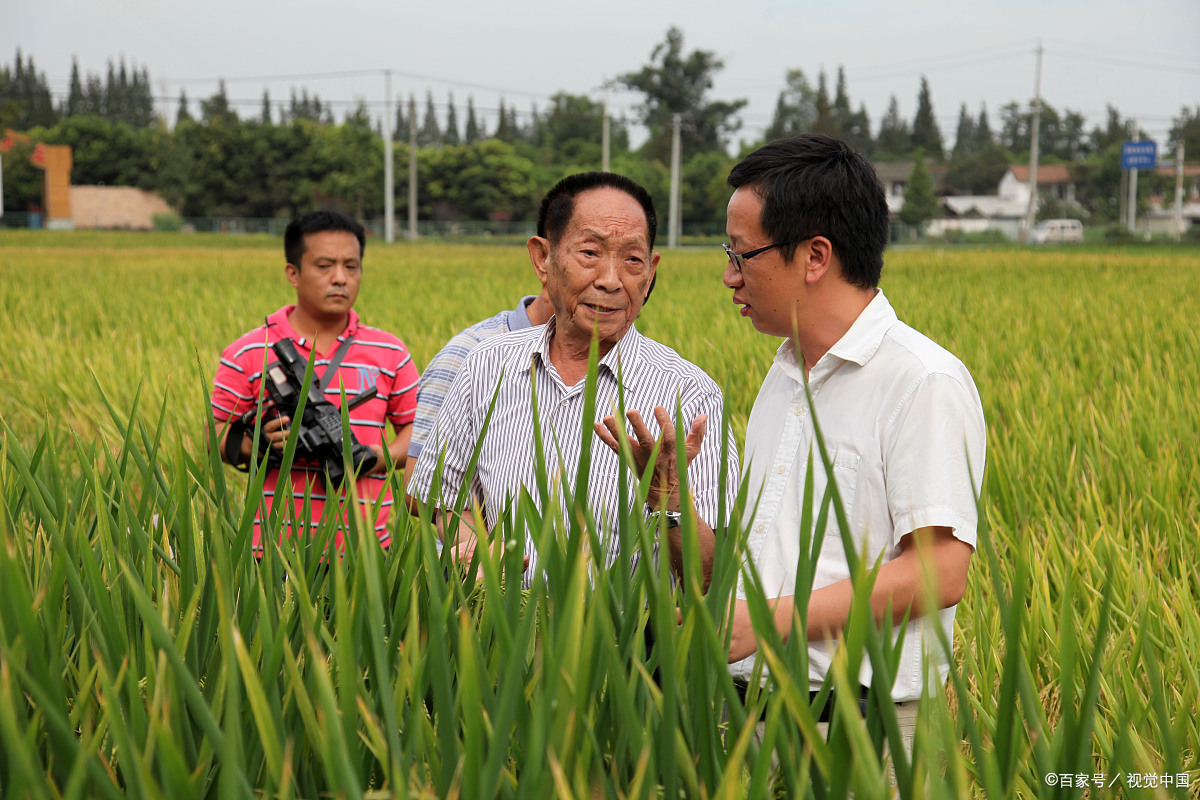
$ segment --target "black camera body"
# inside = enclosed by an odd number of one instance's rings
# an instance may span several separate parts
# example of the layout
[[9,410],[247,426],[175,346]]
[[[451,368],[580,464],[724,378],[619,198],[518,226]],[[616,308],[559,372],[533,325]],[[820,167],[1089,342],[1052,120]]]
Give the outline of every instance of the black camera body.
[[[296,413],[303,390],[306,362],[289,338],[273,343],[272,348],[278,360],[267,365],[264,375],[264,385],[276,411],[291,418],[291,425],[298,426],[296,455],[322,463],[330,486],[336,488],[341,486],[345,478],[345,469],[343,456],[342,422],[340,409],[324,396],[320,382],[315,379],[309,386],[302,416],[298,420]],[[368,474],[376,467],[377,459],[373,451],[358,441],[352,431],[347,431],[350,438],[350,457],[356,475]],[[350,410],[375,397],[377,392],[373,387],[359,395],[347,406]]]

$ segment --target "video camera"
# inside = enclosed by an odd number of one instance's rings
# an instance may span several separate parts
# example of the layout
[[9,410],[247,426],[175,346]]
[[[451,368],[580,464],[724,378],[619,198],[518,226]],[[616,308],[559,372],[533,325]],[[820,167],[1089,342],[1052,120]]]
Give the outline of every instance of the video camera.
[[[319,381],[314,380],[309,387],[303,413],[298,422],[296,455],[319,462],[323,465],[331,488],[340,487],[345,478],[342,441],[342,422],[340,409],[325,398]],[[265,372],[265,387],[276,411],[291,418],[291,425],[297,425],[296,413],[303,390],[306,362],[290,339],[282,339],[271,346],[279,360],[267,365]],[[375,468],[377,459],[373,451],[358,441],[349,430],[351,459],[356,475],[367,474]],[[374,398],[377,393],[373,387],[354,398],[348,405],[348,412]],[[253,410],[241,423],[253,430]],[[273,449],[270,463],[277,464],[277,455]]]

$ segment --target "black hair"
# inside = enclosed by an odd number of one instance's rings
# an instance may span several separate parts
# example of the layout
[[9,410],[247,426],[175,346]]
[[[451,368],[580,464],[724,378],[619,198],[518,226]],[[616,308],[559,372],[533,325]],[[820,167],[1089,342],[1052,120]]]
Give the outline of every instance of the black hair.
[[[603,188],[612,188],[624,192],[638,202],[646,216],[649,249],[653,251],[657,230],[657,219],[653,201],[648,191],[636,181],[617,173],[593,171],[570,175],[560,180],[544,197],[540,206],[537,221],[537,235],[550,241],[552,248],[564,233],[572,218],[576,197],[587,191]],[[654,287],[657,276],[655,274],[647,291],[646,301]]]
[[761,227],[772,242],[791,242],[781,248],[785,260],[793,259],[798,243],[808,237],[821,234],[829,239],[841,265],[843,277],[852,285],[862,288],[875,288],[879,283],[889,231],[889,213],[883,187],[871,163],[844,142],[826,134],[810,133],[767,144],[748,155],[732,169],[727,183],[734,188],[750,187],[763,201]]
[[315,211],[303,215],[292,220],[285,229],[284,240],[285,256],[288,263],[299,269],[305,249],[305,235],[330,231],[343,231],[351,233],[357,238],[360,246],[360,258],[365,251],[366,236],[364,227],[357,221],[339,212],[333,211]]

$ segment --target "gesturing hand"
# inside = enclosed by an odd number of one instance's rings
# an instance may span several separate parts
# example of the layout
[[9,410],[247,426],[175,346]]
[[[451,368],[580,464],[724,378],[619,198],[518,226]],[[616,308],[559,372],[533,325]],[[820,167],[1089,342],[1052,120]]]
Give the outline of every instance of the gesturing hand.
[[[648,501],[655,509],[679,510],[678,472],[676,448],[676,430],[665,407],[657,406],[653,411],[660,428],[659,449],[655,463]],[[629,410],[626,415],[635,436],[628,441],[638,475],[644,474],[657,443],[637,410]],[[701,414],[696,417],[685,440],[686,469],[699,453],[706,431],[707,415]],[[609,448],[620,455],[620,440],[623,433],[618,427],[615,417],[610,415],[594,425],[597,435]]]

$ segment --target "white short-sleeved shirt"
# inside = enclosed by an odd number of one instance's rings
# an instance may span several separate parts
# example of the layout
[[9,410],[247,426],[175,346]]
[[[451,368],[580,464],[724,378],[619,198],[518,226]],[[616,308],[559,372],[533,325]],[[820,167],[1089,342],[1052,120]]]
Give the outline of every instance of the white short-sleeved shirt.
[[[757,568],[769,597],[794,595],[799,549],[799,531],[808,458],[812,452],[814,497],[818,505],[829,479],[814,441],[813,411],[833,465],[832,470],[859,553],[865,545],[868,564],[882,554],[884,563],[898,557],[900,538],[916,529],[933,525],[951,528],[955,537],[975,547],[977,527],[976,495],[984,470],[986,435],[982,405],[969,371],[954,355],[900,321],[880,290],[844,336],[814,365],[808,379],[812,410],[806,397],[804,371],[789,339],[779,348],[749,417],[744,465],[752,492],[762,489],[756,508],[751,501],[744,521],[749,527],[747,556]],[[948,670],[929,617],[908,623],[893,699],[899,702],[918,698],[923,692],[923,658],[932,658],[940,682]],[[817,589],[850,577],[837,521],[831,512],[812,587]],[[835,641],[814,641],[809,644],[811,689],[819,689],[831,663]],[[729,667],[735,678],[749,680],[755,665],[754,655]],[[955,611],[953,606],[935,615],[951,641]],[[870,666],[864,662],[859,680],[869,686]]]
[[[564,518],[571,512],[559,487],[573,484],[581,454],[582,434],[593,437],[592,424],[616,412],[619,374],[627,409],[639,411],[653,437],[660,433],[652,408],[663,405],[674,420],[677,402],[688,427],[698,414],[708,415],[707,432],[698,455],[688,467],[689,488],[699,516],[715,529],[724,527],[719,517],[723,395],[710,376],[669,348],[630,329],[600,361],[594,415],[584,426],[585,381],[566,387],[548,356],[556,321],[552,318],[547,325],[495,336],[480,344],[468,355],[452,385],[407,487],[410,495],[443,508],[452,507],[495,396],[495,409],[480,451],[476,474],[469,490],[482,506],[488,529],[492,530],[524,486],[538,503],[534,426],[539,425],[549,472]],[[596,438],[592,442],[588,498],[606,553],[597,555],[600,562],[612,565],[618,554],[616,528],[619,511],[618,456]],[[737,488],[738,463],[731,431],[729,435],[725,509],[731,509]],[[524,581],[527,588],[536,573],[537,556],[531,536],[526,536],[525,553],[530,559]],[[430,498],[432,478],[440,455],[444,456],[442,497]],[[535,422],[531,397],[531,370],[536,381],[538,417]],[[627,471],[627,488],[633,497],[633,471]]]

